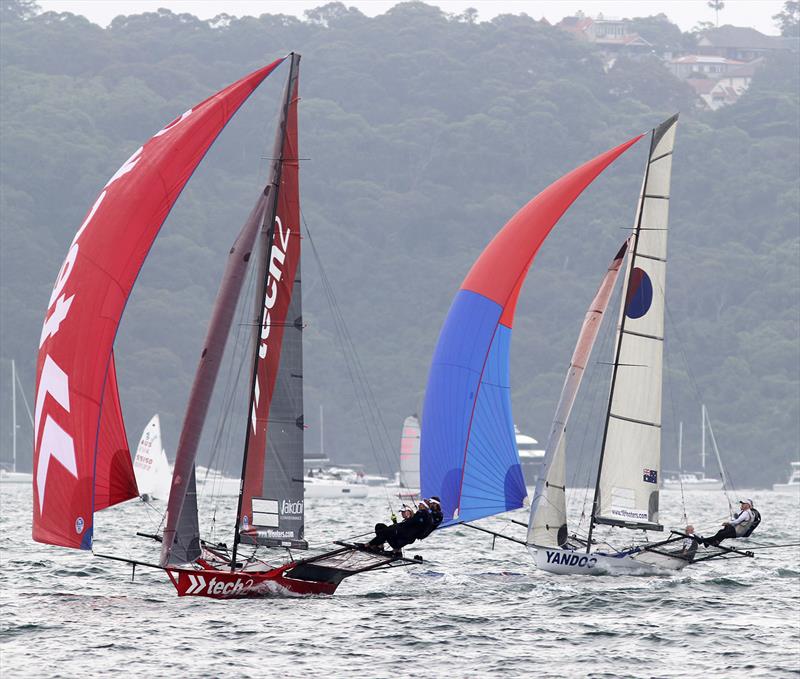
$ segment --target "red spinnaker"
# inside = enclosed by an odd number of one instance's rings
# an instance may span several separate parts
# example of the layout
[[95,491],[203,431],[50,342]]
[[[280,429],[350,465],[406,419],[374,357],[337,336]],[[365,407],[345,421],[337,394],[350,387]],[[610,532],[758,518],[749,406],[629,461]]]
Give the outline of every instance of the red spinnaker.
[[181,115],[135,152],[105,185],[73,240],[55,283],[42,332],[38,354],[33,469],[33,539],[42,542],[88,550],[92,545],[93,512],[137,495],[117,389],[112,347],[123,310],[141,266],[159,230],[188,179],[224,126],[258,85],[284,60],[280,59],[248,75]]

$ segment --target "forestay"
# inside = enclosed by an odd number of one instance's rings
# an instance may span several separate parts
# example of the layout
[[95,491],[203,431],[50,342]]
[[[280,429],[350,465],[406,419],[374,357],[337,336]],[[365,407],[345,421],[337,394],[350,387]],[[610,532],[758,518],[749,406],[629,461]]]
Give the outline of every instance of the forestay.
[[653,130],[649,156],[629,251],[625,282],[626,295],[620,313],[610,397],[593,513],[593,523],[660,530],[658,523],[661,444],[662,358],[663,349],[668,216],[672,157],[677,119],[677,114]]
[[610,264],[598,290],[586,313],[575,349],[572,356],[549,435],[543,465],[532,499],[527,538],[527,544],[548,547],[564,546],[567,540],[565,477],[566,427],[607,308],[628,246],[627,239]]
[[470,270],[452,304],[441,331],[429,373],[422,420],[421,457],[421,490],[423,497],[438,496],[442,499],[444,525],[473,520],[521,507],[527,493],[519,461],[511,410],[509,372],[509,350],[516,301],[528,270],[539,247],[560,217],[585,188],[613,161],[639,139],[641,135],[596,157],[553,183],[522,208],[492,240]]
[[33,538],[38,541],[85,549],[92,547],[93,512],[138,495],[117,390],[112,347],[124,307],[140,268],[160,228],[184,186],[215,138],[239,107],[280,61],[276,61],[231,85],[180,116],[133,153],[105,185],[76,234],[56,280],[41,336],[37,365],[34,461]]

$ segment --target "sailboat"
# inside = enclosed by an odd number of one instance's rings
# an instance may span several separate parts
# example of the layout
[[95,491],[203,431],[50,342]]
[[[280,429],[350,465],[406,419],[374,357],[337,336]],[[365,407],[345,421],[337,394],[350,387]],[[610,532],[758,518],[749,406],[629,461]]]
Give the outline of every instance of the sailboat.
[[701,451],[700,456],[701,470],[696,472],[684,471],[683,466],[683,423],[679,422],[678,471],[671,474],[666,473],[663,482],[663,489],[676,489],[686,491],[700,490],[704,491],[713,490],[722,490],[724,486],[723,480],[705,476],[706,460],[707,423],[712,438],[712,442],[720,469],[723,469],[721,460],[708,416],[705,404],[701,404]]
[[527,495],[512,418],[509,377],[509,352],[516,302],[527,273],[540,246],[556,223],[578,196],[614,161],[644,136],[639,135],[599,155],[552,183],[516,213],[491,241],[473,265],[451,305],[439,336],[429,372],[423,408],[420,457],[422,497],[439,496],[444,517],[441,527],[462,524],[522,507]]
[[12,455],[10,465],[3,463],[0,467],[0,484],[22,484],[31,483],[32,475],[26,472],[19,472],[17,469],[17,436],[18,432],[17,413],[17,402],[16,398],[18,389],[26,409],[32,427],[33,425],[33,420],[30,409],[16,371],[15,359],[11,359],[11,369],[12,420]]
[[[230,250],[192,386],[176,453],[163,534],[150,536],[162,544],[157,564],[103,553],[98,556],[164,570],[180,595],[222,598],[266,596],[272,594],[332,594],[344,578],[365,572],[414,562],[389,553],[371,552],[341,541],[336,549],[299,560],[292,552],[306,549],[303,488],[302,334],[298,130],[297,122],[299,55],[292,53],[242,78],[179,116],[138,149],[107,182],[74,238],[55,282],[41,336],[37,368],[34,446],[33,537],[36,542],[92,550],[95,512],[139,496],[128,446],[117,385],[113,345],[124,306],[147,253],[180,192],[218,134],[254,90],[283,62],[288,68],[269,180]],[[195,459],[210,400],[248,265],[255,267],[256,292],[250,324],[252,331],[246,411],[241,413],[245,436],[240,487],[231,544],[208,543],[201,538],[197,507]],[[269,555],[277,553],[284,559],[277,565]]]
[[[654,542],[645,541],[618,548],[593,538],[595,528],[601,525],[646,532],[665,530],[659,522],[659,477],[661,473],[661,407],[668,213],[672,160],[677,114],[652,131],[646,168],[632,235],[614,259],[588,311],[569,368],[548,440],[543,473],[534,492],[525,542],[538,569],[559,574],[599,575],[608,573],[682,569],[688,565],[715,558],[753,556],[751,552],[720,546],[697,552],[697,544],[681,531],[672,531],[667,538]],[[565,492],[565,433],[574,401],[626,250],[625,295],[621,295],[611,382],[588,536],[568,535]]]
[[160,420],[159,415],[155,414],[145,427],[138,443],[133,464],[136,481],[141,497],[144,501],[150,501],[155,499],[164,500],[168,499],[171,482],[171,470],[165,451],[162,446]]
[[419,496],[420,480],[420,436],[421,429],[419,419],[416,414],[405,418],[402,429],[400,447],[400,467],[398,475],[399,497],[414,498]]

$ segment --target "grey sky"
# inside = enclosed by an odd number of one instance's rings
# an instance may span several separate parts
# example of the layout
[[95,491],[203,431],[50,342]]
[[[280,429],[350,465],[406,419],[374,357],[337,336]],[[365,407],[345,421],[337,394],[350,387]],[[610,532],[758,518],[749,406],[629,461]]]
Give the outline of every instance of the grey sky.
[[[523,12],[537,19],[544,17],[553,23],[580,10],[593,17],[600,13],[607,17],[619,18],[664,13],[685,32],[701,21],[715,21],[715,12],[708,7],[707,0],[428,0],[428,4],[436,5],[446,12],[459,13],[468,7],[477,8],[480,20],[487,20],[504,13],[518,14]],[[136,14],[164,7],[176,13],[190,13],[205,20],[223,12],[235,16],[284,13],[302,17],[305,10],[326,4],[327,0],[37,0],[44,11],[69,12],[86,16],[89,20],[104,26],[108,25],[115,16],[122,14]],[[778,34],[771,16],[782,10],[784,0],[726,0],[724,9],[719,13],[720,25],[727,23],[739,26],[751,26],[765,33]],[[398,0],[344,0],[344,4],[356,7],[366,15],[373,16],[384,13],[396,4]]]

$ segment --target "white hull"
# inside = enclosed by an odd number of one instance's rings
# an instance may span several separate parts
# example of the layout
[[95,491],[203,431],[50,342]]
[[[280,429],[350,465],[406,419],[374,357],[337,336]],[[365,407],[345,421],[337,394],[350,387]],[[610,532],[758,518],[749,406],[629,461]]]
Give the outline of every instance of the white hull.
[[528,547],[538,569],[558,575],[597,575],[654,574],[660,571],[679,571],[689,563],[684,559],[675,558],[651,552],[643,552],[632,555],[618,556],[603,554],[596,552],[587,553],[580,551],[555,548],[542,548]]
[[11,472],[3,470],[0,470],[0,484],[28,484],[32,483],[32,474],[20,472]]
[[788,483],[784,484],[773,484],[772,488],[774,492],[785,494],[792,494],[800,496],[800,483]]
[[310,478],[306,477],[304,481],[304,488],[305,498],[365,498],[369,495],[370,487],[364,484],[351,484],[344,481],[332,479],[324,479]]

